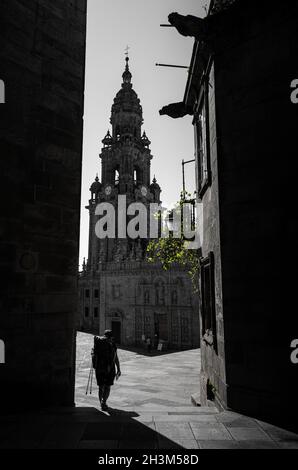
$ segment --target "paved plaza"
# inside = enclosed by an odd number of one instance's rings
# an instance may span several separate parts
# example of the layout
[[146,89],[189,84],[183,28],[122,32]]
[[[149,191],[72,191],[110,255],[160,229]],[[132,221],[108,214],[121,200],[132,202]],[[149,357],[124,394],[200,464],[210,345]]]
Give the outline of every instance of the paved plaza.
[[[118,354],[121,367],[122,375],[112,388],[111,396],[109,400],[109,405],[116,408],[133,410],[137,408],[144,410],[153,408],[161,410],[170,407],[183,407],[191,405],[191,395],[199,391],[200,351],[196,350],[170,353],[159,353],[155,350],[149,356],[145,348],[136,351],[118,350]],[[92,395],[86,393],[91,360],[90,354],[93,344],[93,336],[79,332],[77,340],[76,400],[76,405],[81,406],[99,406],[95,376],[93,380],[94,388]]]
[[78,333],[77,345],[76,408],[49,409],[36,412],[2,416],[0,424],[0,448],[57,449],[96,449],[100,450],[121,449],[298,449],[298,435],[263,422],[228,411],[220,412],[214,407],[194,407],[191,402],[191,395],[197,393],[199,385],[200,350],[180,352],[147,354],[145,350],[132,351],[118,350],[123,375],[114,386],[109,401],[109,411],[105,413],[100,410],[97,394],[97,388],[94,380],[92,394],[85,395],[90,368],[90,355],[93,339],[91,335]]

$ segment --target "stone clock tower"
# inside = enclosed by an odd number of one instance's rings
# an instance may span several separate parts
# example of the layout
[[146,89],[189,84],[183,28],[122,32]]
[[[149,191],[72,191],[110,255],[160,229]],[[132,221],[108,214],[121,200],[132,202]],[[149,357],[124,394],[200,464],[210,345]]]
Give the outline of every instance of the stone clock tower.
[[[80,294],[78,328],[97,334],[102,332],[107,328],[112,328],[118,343],[125,345],[142,344],[143,336],[150,336],[152,340],[165,342],[169,347],[180,348],[195,347],[199,346],[199,337],[197,296],[193,294],[191,283],[186,272],[178,265],[166,273],[159,264],[150,264],[146,259],[146,248],[149,239],[150,203],[160,204],[161,189],[155,177],[151,181],[151,159],[150,142],[145,132],[142,131],[143,113],[139,98],[133,89],[131,81],[132,77],[129,67],[129,58],[127,57],[121,88],[113,102],[110,121],[111,127],[102,141],[103,146],[100,154],[101,166],[101,181],[97,175],[90,188],[91,196],[88,207],[90,218],[88,260],[84,262],[79,281]],[[146,205],[148,217],[146,238],[131,239],[125,234],[119,234],[118,219],[117,215],[120,211],[125,212],[130,203],[139,203]],[[101,203],[109,203],[114,206],[116,217],[115,237],[102,239],[97,238],[95,230],[99,217],[96,213],[96,207]],[[126,196],[126,207],[118,208],[119,196]]]
[[103,147],[100,155],[102,179],[100,183],[98,175],[90,188],[91,196],[88,208],[90,215],[90,231],[88,268],[96,268],[98,264],[110,261],[122,261],[126,259],[139,260],[143,258],[146,245],[146,240],[133,241],[129,239],[120,238],[100,240],[95,235],[95,224],[98,219],[95,215],[95,210],[98,203],[108,202],[114,205],[117,215],[118,207],[118,195],[126,195],[127,206],[134,202],[142,202],[147,208],[150,215],[149,204],[154,202],[160,204],[160,196],[161,190],[155,178],[151,183],[150,171],[152,156],[149,147],[151,143],[144,132],[142,134],[143,114],[139,99],[132,87],[131,80],[132,76],[129,67],[129,59],[127,56],[125,70],[123,74],[123,82],[120,90],[116,96],[112,107],[110,123],[112,127],[102,141]]

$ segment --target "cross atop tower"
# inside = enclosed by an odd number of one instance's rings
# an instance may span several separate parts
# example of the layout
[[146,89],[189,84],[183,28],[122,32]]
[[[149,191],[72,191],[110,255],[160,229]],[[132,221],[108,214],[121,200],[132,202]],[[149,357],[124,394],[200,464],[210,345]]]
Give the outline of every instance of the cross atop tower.
[[125,48],[125,53],[127,59],[128,57],[130,48],[127,44],[126,50]]

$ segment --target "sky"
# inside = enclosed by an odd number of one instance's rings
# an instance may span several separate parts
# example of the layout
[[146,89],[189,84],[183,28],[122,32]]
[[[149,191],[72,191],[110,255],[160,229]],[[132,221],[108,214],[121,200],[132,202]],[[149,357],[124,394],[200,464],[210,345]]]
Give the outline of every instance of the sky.
[[[101,141],[111,127],[110,122],[111,108],[115,96],[121,87],[123,73],[125,66],[125,50],[129,45],[130,70],[132,74],[133,87],[141,101],[144,120],[143,128],[151,142],[151,152],[153,156],[151,171],[152,180],[155,174],[162,191],[161,197],[164,207],[170,207],[178,200],[182,187],[182,159],[191,161],[194,157],[194,139],[191,115],[180,119],[172,119],[166,116],[159,116],[159,110],[165,105],[183,100],[188,73],[187,69],[156,67],[155,63],[162,63],[189,66],[194,42],[193,38],[186,38],[180,35],[175,28],[163,28],[159,26],[168,22],[168,16],[172,11],[185,15],[189,14],[201,17],[207,16],[203,7],[210,5],[208,0],[153,0],[149,2],[144,0],[88,0],[84,127],[82,196],[81,203],[80,265],[84,257],[88,257],[89,215],[85,208],[90,198],[89,189],[97,174],[101,177],[101,172],[99,154],[102,147]],[[186,168],[186,189],[190,192],[195,191],[194,172],[194,164],[188,164]]]

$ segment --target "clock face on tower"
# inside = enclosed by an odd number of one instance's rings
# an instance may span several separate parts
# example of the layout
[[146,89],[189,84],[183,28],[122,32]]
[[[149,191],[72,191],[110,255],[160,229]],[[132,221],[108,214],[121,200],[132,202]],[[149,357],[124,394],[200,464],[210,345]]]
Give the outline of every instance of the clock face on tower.
[[144,186],[142,186],[141,189],[141,193],[145,198],[147,195],[148,191],[146,187]]
[[105,193],[107,196],[111,195],[112,191],[112,188],[109,184],[107,187],[106,185],[105,192]]

